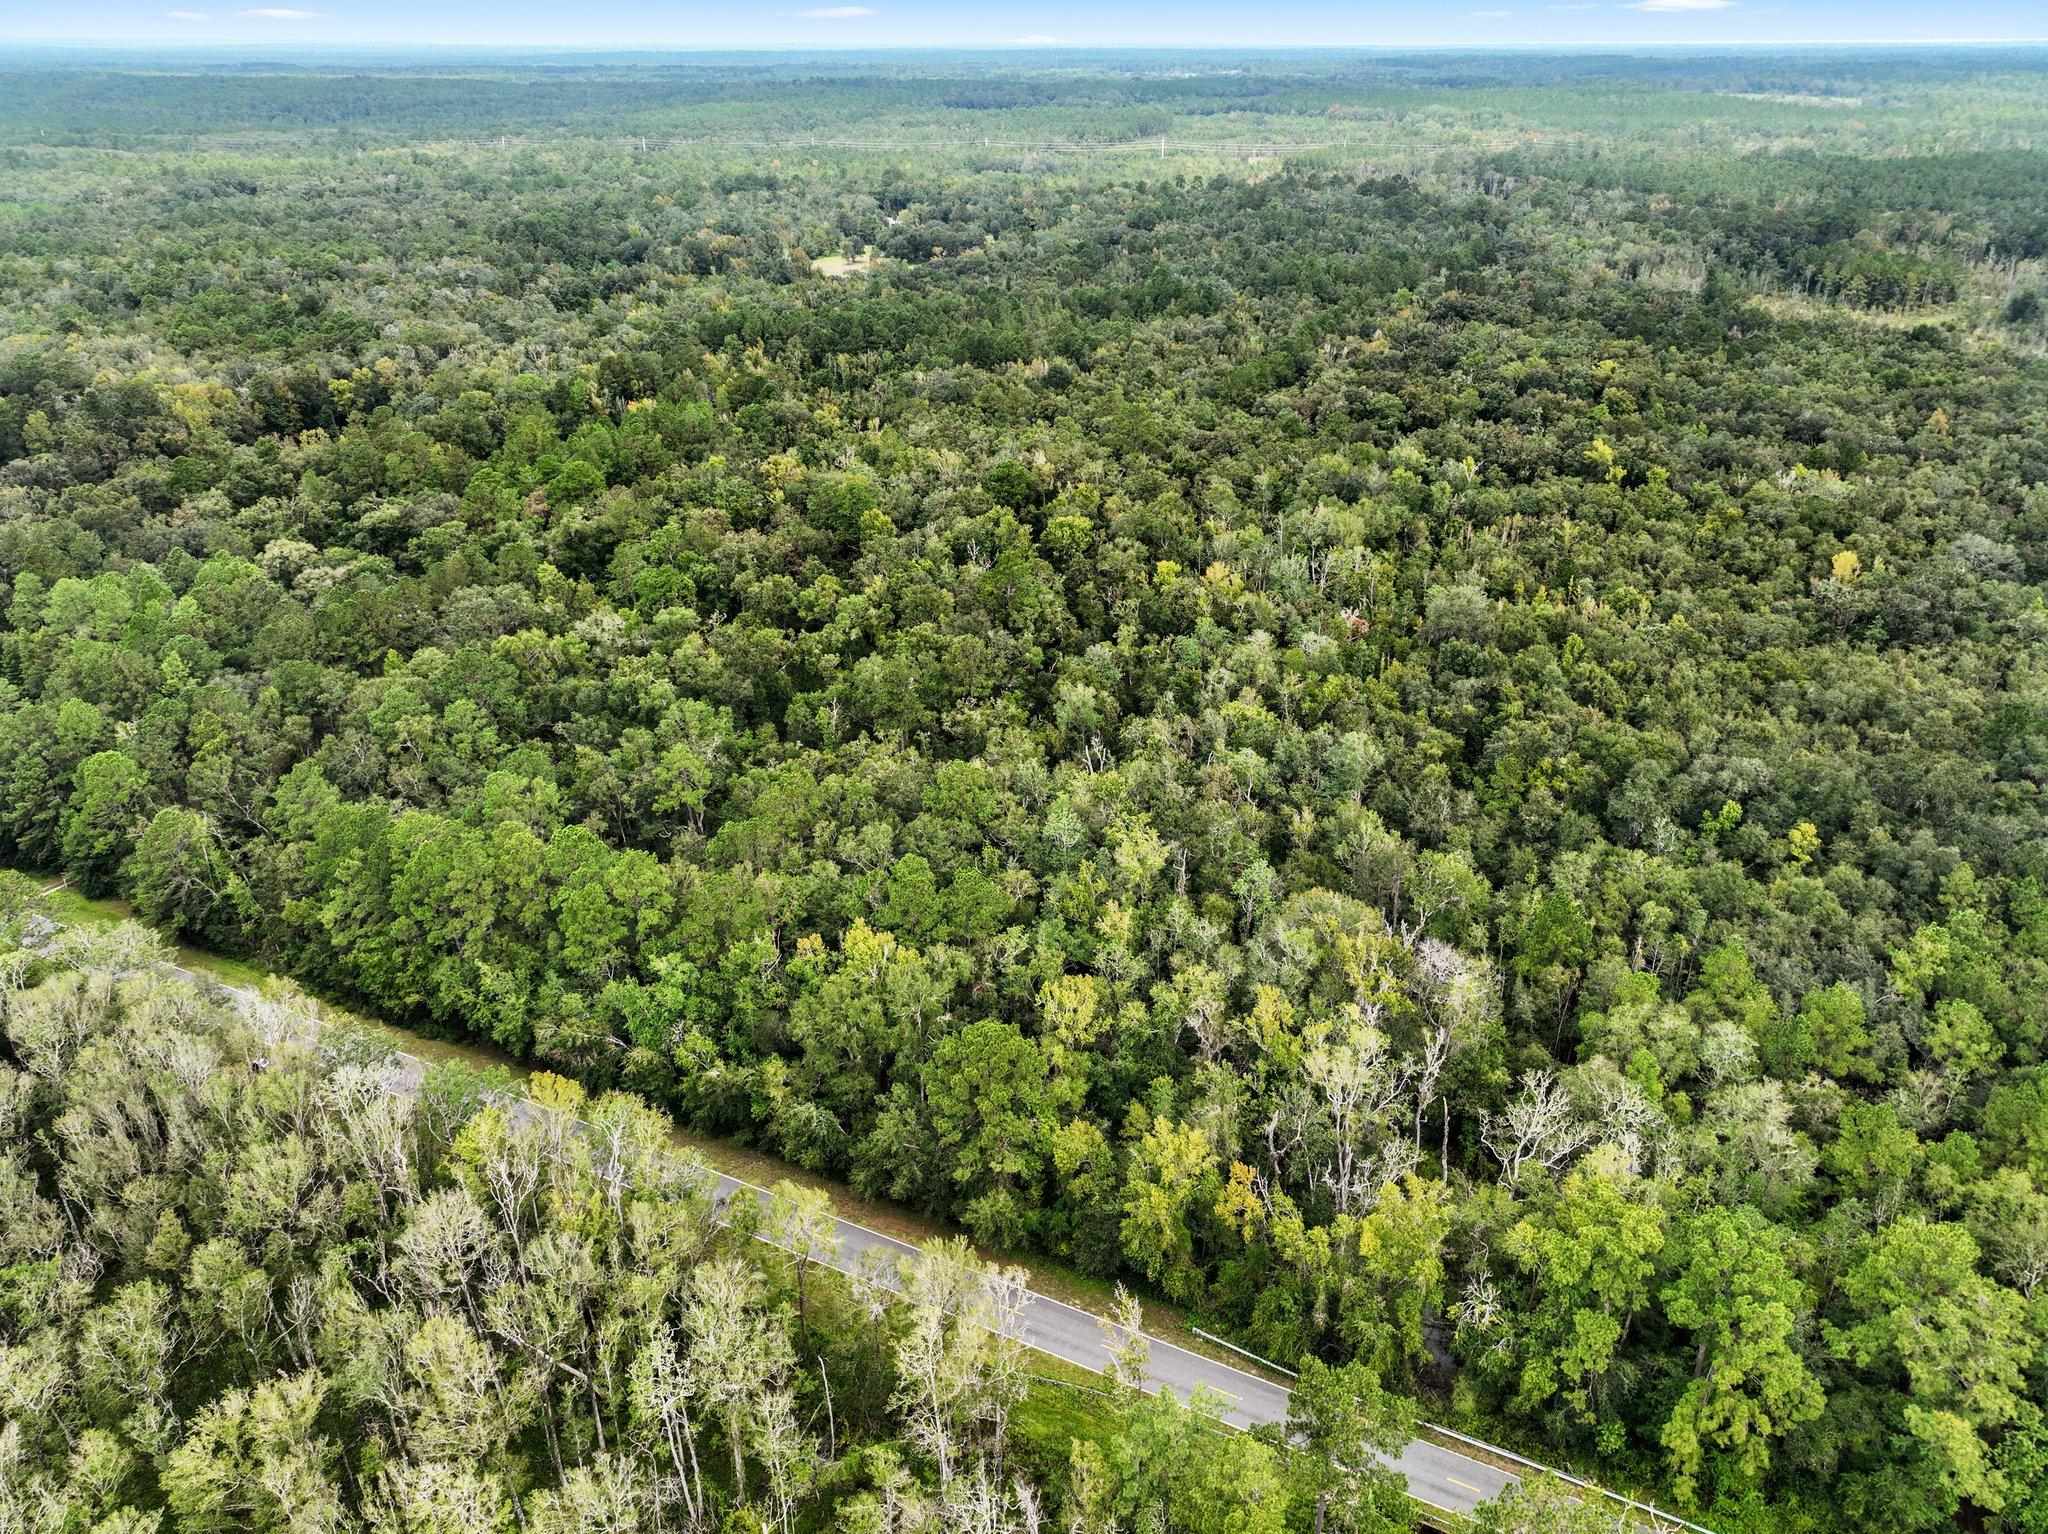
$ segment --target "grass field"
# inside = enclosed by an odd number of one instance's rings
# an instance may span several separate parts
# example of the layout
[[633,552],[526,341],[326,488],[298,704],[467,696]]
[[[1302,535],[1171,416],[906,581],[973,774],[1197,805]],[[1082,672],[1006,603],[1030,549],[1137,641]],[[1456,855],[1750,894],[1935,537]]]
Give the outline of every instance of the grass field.
[[833,255],[814,258],[811,263],[812,270],[818,275],[833,278],[845,278],[873,273],[882,265],[882,258],[870,251],[856,257]]

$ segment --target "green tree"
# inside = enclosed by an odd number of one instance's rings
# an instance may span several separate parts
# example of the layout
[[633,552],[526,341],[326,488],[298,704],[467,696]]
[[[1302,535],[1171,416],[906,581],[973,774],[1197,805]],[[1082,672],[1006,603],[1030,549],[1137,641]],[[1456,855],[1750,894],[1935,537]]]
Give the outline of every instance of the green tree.
[[1770,1464],[1772,1440],[1821,1415],[1823,1393],[1794,1340],[1811,1299],[1787,1266],[1784,1237],[1751,1208],[1706,1211],[1679,1223],[1666,1256],[1673,1280],[1660,1291],[1667,1320],[1690,1333],[1694,1342],[1691,1380],[1661,1430],[1680,1498],[1695,1499],[1709,1454],[1730,1467],[1735,1483],[1757,1484]]
[[211,822],[198,812],[173,806],[158,810],[139,837],[124,869],[127,885],[138,912],[151,923],[180,933],[206,933],[211,920],[230,899],[235,884],[224,845]]
[[1538,1474],[1520,1478],[1497,1498],[1481,1503],[1468,1520],[1472,1534],[1619,1534],[1633,1526],[1624,1510],[1591,1497],[1551,1475]]
[[316,1429],[328,1384],[312,1371],[259,1383],[252,1391],[232,1391],[201,1412],[183,1442],[169,1454],[161,1477],[167,1501],[181,1528],[206,1531],[258,1530],[306,1534],[347,1528],[346,1515],[331,1476],[336,1446]]
[[1600,1403],[1602,1382],[1637,1312],[1649,1298],[1657,1260],[1665,1242],[1665,1217],[1654,1191],[1629,1171],[1618,1148],[1606,1144],[1591,1152],[1565,1179],[1557,1194],[1508,1230],[1503,1245],[1508,1256],[1531,1280],[1533,1303],[1524,1318],[1523,1362],[1515,1400],[1520,1410],[1539,1411],[1559,1394],[1581,1416],[1591,1419]]
[[1831,1350],[1886,1383],[1885,1410],[1897,1447],[1887,1467],[1868,1484],[1869,1501],[1885,1500],[1907,1528],[1928,1526],[1952,1516],[1966,1501],[1994,1511],[2003,1505],[2006,1487],[1990,1448],[2022,1403],[2024,1365],[2034,1345],[2021,1297],[1977,1273],[1979,1250],[1964,1227],[1915,1215],[1899,1219],[1880,1232],[1841,1282],[1849,1319],[1827,1329]]
[[1359,1356],[1389,1370],[1418,1362],[1427,1356],[1426,1329],[1442,1307],[1446,1274],[1445,1249],[1457,1212],[1445,1184],[1412,1175],[1383,1187],[1371,1211],[1356,1223],[1358,1280],[1348,1287],[1342,1323],[1345,1338]]
[[797,1287],[798,1318],[805,1346],[809,1346],[807,1278],[814,1263],[828,1261],[838,1252],[839,1234],[831,1199],[826,1191],[781,1179],[771,1188],[762,1232],[791,1255]]
[[1278,1451],[1253,1437],[1220,1431],[1218,1399],[1200,1394],[1187,1404],[1165,1391],[1134,1401],[1099,1456],[1085,1452],[1094,1446],[1076,1442],[1076,1479],[1096,1481],[1099,1511],[1119,1527],[1156,1527],[1196,1534],[1278,1534],[1287,1527],[1286,1481]]
[[1190,1213],[1205,1188],[1214,1182],[1218,1159],[1205,1134],[1193,1126],[1162,1119],[1147,1130],[1130,1151],[1123,1203],[1122,1242],[1125,1255],[1177,1299],[1190,1300],[1200,1291],[1201,1273],[1195,1261]]
[[1038,1044],[1005,1023],[984,1019],[941,1041],[924,1071],[925,1089],[939,1145],[950,1159],[952,1178],[966,1196],[963,1218],[978,1238],[1002,1246],[1022,1245],[1042,1196],[1040,1188],[1054,1126],[1076,1103],[1068,1085],[1051,1077],[1048,1062]]
[[131,756],[119,751],[102,751],[86,758],[77,768],[77,787],[64,823],[63,852],[66,867],[87,894],[109,893],[140,828],[149,795],[147,775]]
[[1290,1464],[1300,1482],[1299,1499],[1312,1505],[1314,1534],[1330,1529],[1366,1534],[1388,1534],[1413,1527],[1405,1479],[1385,1462],[1413,1437],[1415,1413],[1413,1403],[1384,1391],[1372,1369],[1355,1363],[1334,1368],[1309,1356],[1291,1390],[1287,1429],[1303,1450]]

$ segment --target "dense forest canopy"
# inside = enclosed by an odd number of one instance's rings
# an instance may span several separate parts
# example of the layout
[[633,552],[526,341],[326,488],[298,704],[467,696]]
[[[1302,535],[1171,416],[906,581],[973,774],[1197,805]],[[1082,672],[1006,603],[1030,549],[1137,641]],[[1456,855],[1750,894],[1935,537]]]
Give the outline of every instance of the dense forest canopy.
[[[8,1530],[233,1530],[272,1534],[589,1534],[637,1529],[844,1530],[852,1534],[1028,1534],[1064,1513],[1079,1527],[1153,1526],[1228,1534],[1278,1534],[1317,1512],[1389,1534],[1410,1527],[1399,1477],[1222,1430],[1219,1400],[1139,1392],[1147,1345],[1128,1302],[1103,1328],[1115,1363],[1104,1386],[1052,1391],[1006,1328],[1023,1291],[1021,1271],[989,1268],[960,1240],[928,1242],[896,1268],[835,1281],[828,1195],[783,1181],[756,1207],[721,1211],[707,1166],[670,1146],[663,1117],[623,1092],[592,1099],[561,1077],[534,1076],[523,1099],[456,1065],[408,1079],[374,1041],[320,1029],[286,997],[243,1006],[174,978],[159,940],[132,928],[42,945],[3,1000],[0,1090],[10,1139],[0,1153],[0,1518]],[[1357,1462],[1402,1434],[1403,1410],[1358,1365],[1312,1369],[1294,1425],[1300,1437]],[[24,911],[15,887],[0,887],[10,919]]]
[[[2048,1528],[2048,311],[2048,54],[2008,50],[1875,55],[1162,57],[674,64],[136,68],[112,58],[0,62],[0,854],[414,1026],[470,1036],[963,1224],[977,1239],[1150,1287],[1262,1353],[1352,1369],[1443,1414],[1670,1498],[1725,1530]],[[504,1494],[559,1493],[594,1462],[537,1452],[532,1417]],[[235,1389],[289,1394],[318,1358],[244,1353]],[[9,1177],[76,1211],[60,1145],[42,1140]],[[95,1410],[175,1509],[172,1439],[141,1437]],[[326,1257],[243,1251],[280,1296]],[[0,1338],[17,1347],[43,1251],[28,1245]],[[78,1305],[139,1304],[140,1249]],[[95,1016],[162,1012],[101,986]],[[363,1517],[373,1465],[342,1496]]]

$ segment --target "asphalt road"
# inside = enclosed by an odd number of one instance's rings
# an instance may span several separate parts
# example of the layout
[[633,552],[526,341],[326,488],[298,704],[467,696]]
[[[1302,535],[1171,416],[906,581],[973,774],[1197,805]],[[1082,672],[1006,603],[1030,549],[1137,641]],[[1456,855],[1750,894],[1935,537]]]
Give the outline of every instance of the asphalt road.
[[[1224,1402],[1224,1418],[1239,1429],[1286,1422],[1290,1392],[1282,1385],[1155,1337],[1149,1337],[1148,1386],[1187,1398],[1204,1387]],[[1411,1496],[1443,1511],[1467,1512],[1502,1492],[1516,1477],[1492,1465],[1423,1440],[1413,1440],[1389,1461],[1406,1478]],[[1096,1372],[1105,1372],[1110,1358],[1100,1316],[1033,1291],[1026,1300],[1016,1338],[1037,1351]],[[916,1247],[853,1222],[837,1219],[838,1251],[820,1261],[843,1272],[864,1268],[863,1259],[872,1252],[885,1259],[884,1271],[893,1272],[896,1259],[916,1256]],[[719,1173],[717,1199],[767,1198],[766,1190]]]

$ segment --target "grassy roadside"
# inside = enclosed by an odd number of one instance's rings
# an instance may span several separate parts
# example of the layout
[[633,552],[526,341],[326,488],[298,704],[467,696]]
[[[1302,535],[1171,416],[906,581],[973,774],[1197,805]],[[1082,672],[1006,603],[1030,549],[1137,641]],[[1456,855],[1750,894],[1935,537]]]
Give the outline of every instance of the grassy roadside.
[[[13,869],[39,882],[44,906],[51,918],[67,926],[105,926],[138,918],[129,903],[116,898],[89,898],[60,880],[61,876],[33,870]],[[226,984],[249,987],[260,986],[269,978],[268,973],[245,963],[179,942],[172,942],[178,964],[195,972],[211,975]]]

